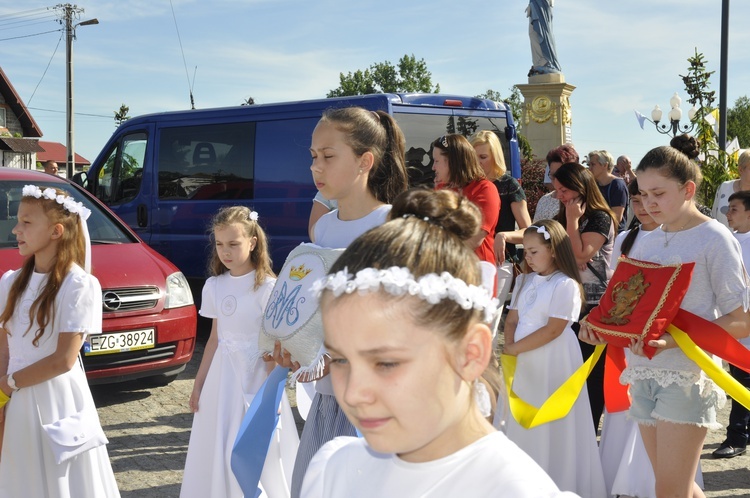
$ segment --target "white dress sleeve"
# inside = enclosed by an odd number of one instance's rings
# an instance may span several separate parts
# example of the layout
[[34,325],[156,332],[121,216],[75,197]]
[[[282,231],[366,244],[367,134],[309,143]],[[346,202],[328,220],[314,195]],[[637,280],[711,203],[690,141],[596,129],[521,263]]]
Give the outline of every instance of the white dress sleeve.
[[85,335],[98,334],[102,332],[102,291],[99,281],[92,275],[82,271],[69,274],[63,284],[59,295],[58,322],[59,326],[58,330],[62,333],[84,333]]
[[13,270],[9,270],[3,274],[0,278],[0,314],[4,313],[7,302],[9,291],[11,286],[12,276],[15,271]]
[[201,307],[199,311],[199,314],[204,317],[214,319],[218,317],[216,306],[216,293],[217,277],[214,276],[207,279],[202,290],[202,296]]
[[577,321],[581,310],[581,299],[580,290],[577,282],[566,276],[564,276],[551,283],[554,287],[549,307],[549,317],[563,319],[570,321]]

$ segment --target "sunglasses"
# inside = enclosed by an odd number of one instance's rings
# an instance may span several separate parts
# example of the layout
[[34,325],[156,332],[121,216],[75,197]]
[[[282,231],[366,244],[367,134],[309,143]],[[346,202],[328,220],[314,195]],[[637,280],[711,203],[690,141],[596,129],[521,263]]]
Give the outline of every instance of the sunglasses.
[[446,135],[445,135],[441,137],[436,141],[440,142],[443,147],[448,148],[448,140]]

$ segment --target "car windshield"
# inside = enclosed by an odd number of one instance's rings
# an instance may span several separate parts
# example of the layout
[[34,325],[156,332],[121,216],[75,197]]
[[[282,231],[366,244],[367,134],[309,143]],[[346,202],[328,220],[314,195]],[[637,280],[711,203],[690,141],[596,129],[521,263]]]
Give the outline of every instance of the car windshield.
[[[114,220],[97,205],[87,198],[75,188],[55,183],[35,182],[41,188],[50,187],[57,188],[64,187],[68,194],[77,201],[81,202],[93,212],[87,222],[92,244],[117,244],[134,242],[133,238]],[[16,238],[12,231],[16,224],[17,211],[22,195],[22,189],[27,182],[8,180],[0,181],[0,247],[17,247]]]

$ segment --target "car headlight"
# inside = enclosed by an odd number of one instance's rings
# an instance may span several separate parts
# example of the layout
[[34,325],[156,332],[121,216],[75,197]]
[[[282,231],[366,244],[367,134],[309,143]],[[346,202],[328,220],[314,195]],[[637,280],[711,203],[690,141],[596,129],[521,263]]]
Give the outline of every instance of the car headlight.
[[177,272],[168,276],[166,280],[166,296],[165,309],[171,309],[195,304],[193,298],[188,282],[181,272]]

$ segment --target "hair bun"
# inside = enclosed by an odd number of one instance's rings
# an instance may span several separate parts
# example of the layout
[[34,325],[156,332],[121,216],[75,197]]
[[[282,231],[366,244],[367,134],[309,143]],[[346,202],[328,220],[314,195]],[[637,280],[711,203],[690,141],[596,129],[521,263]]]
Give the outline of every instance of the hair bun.
[[479,208],[465,197],[451,190],[443,190],[413,189],[399,195],[393,202],[390,219],[396,219],[411,215],[420,219],[424,219],[454,234],[461,240],[466,240],[477,234],[481,226],[482,217]]
[[670,145],[684,154],[690,159],[696,159],[700,153],[700,141],[688,134],[676,135],[670,142]]

